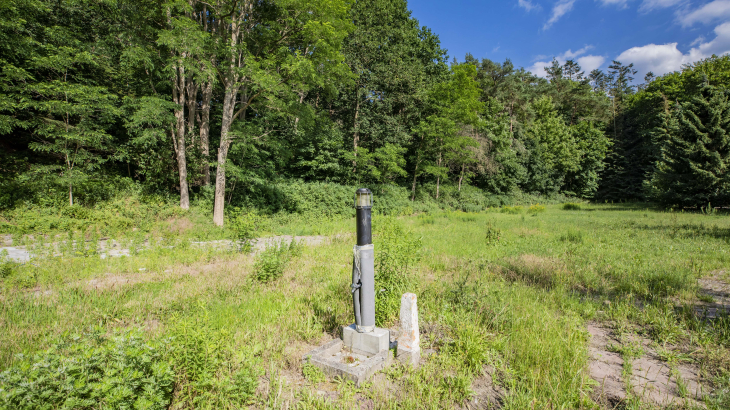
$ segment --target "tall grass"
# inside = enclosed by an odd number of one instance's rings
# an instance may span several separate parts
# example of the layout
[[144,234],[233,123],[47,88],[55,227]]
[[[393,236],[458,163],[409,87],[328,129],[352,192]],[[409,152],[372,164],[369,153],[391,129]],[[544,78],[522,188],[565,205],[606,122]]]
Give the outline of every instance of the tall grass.
[[[699,318],[691,305],[697,301],[697,278],[728,266],[727,241],[730,221],[716,215],[680,214],[593,204],[590,212],[564,212],[561,205],[547,205],[545,211],[529,216],[523,212],[436,212],[416,217],[374,215],[374,230],[380,307],[380,323],[394,324],[401,292],[418,293],[423,347],[434,351],[418,370],[394,366],[386,372],[390,388],[374,386],[367,394],[375,408],[444,408],[465,406],[465,401],[476,399],[488,373],[503,390],[502,404],[507,408],[591,408],[592,383],[588,378],[586,321],[594,320],[638,330],[667,349],[669,358],[675,346],[684,346],[707,369],[708,409],[726,404],[727,374],[720,370],[730,368],[730,320],[723,315],[715,319]],[[350,385],[310,374],[305,385],[290,382],[304,376],[300,353],[338,335],[340,326],[352,323],[350,287],[354,222],[351,218],[313,220],[281,215],[266,217],[256,229],[262,233],[323,234],[330,237],[321,245],[301,247],[295,263],[277,263],[270,280],[255,280],[265,258],[228,247],[203,247],[191,245],[192,230],[176,230],[165,220],[151,230],[126,233],[121,239],[138,250],[127,257],[102,259],[91,251],[94,238],[77,233],[56,238],[25,237],[28,246],[47,247],[53,241],[59,249],[27,264],[3,263],[0,278],[0,370],[19,369],[28,364],[15,354],[34,355],[57,344],[68,335],[82,334],[93,326],[110,335],[136,328],[142,341],[164,349],[180,389],[172,398],[174,408],[295,407],[342,407],[366,393]],[[333,402],[309,393],[314,389],[339,392]]]

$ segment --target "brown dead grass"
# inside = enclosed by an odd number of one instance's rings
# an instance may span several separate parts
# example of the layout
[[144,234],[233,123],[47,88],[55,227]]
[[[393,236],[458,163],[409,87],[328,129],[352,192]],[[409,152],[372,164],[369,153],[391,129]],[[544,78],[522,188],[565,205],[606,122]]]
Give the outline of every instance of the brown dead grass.
[[539,235],[543,235],[543,232],[538,229],[532,229],[524,227],[521,227],[514,229],[513,232],[520,237],[524,238],[526,237]]
[[514,281],[519,280],[544,287],[552,287],[567,280],[569,272],[564,262],[556,258],[544,257],[532,254],[524,254],[518,257],[506,259],[506,266],[502,267],[502,274],[507,278]]
[[169,232],[180,235],[184,234],[194,228],[194,224],[186,217],[174,217],[167,220],[166,223],[168,224]]

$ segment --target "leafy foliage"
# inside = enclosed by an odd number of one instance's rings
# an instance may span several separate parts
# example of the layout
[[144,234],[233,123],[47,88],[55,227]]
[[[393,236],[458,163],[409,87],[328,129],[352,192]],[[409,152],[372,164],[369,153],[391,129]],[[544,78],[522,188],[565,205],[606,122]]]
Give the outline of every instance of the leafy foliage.
[[411,235],[395,218],[390,217],[377,221],[376,229],[377,235],[374,240],[376,256],[375,275],[375,294],[376,322],[377,326],[383,326],[397,317],[400,307],[400,298],[403,293],[410,291],[409,287],[414,285],[411,276],[412,269],[421,256],[422,240]]
[[180,395],[175,400],[180,407],[215,409],[234,409],[250,404],[254,396],[263,369],[250,350],[239,351],[233,348],[230,331],[212,326],[208,309],[200,303],[192,309],[200,314],[193,319],[179,318],[173,320],[174,326],[170,333],[171,341],[168,356],[174,366]]
[[109,338],[97,331],[83,335],[70,337],[48,350],[29,357],[19,357],[16,365],[0,374],[0,409],[31,409],[46,408],[71,409],[95,409],[100,405],[112,409],[167,409],[171,400],[175,377],[171,364],[164,357],[164,343],[144,342],[138,334],[130,333]]
[[265,249],[258,254],[254,265],[255,277],[258,281],[265,283],[273,281],[280,278],[290,261],[301,253],[301,245],[293,240],[288,244],[281,242],[268,245]]

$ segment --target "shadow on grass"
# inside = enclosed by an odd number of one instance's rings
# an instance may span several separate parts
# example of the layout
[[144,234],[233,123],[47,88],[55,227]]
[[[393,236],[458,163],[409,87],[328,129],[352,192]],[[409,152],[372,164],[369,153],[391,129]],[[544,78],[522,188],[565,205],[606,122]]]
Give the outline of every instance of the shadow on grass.
[[652,225],[643,225],[636,224],[632,228],[663,234],[673,239],[693,239],[703,237],[708,237],[723,240],[730,243],[730,228],[722,228],[715,225],[707,226],[703,223],[686,223],[684,224]]

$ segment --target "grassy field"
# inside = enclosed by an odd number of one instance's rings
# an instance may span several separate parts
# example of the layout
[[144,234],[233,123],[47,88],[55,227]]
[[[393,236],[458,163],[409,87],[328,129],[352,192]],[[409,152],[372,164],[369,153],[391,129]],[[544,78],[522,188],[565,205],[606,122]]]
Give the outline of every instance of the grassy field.
[[[361,389],[340,380],[326,380],[314,367],[301,364],[301,354],[338,335],[340,326],[352,323],[349,292],[354,220],[331,220],[315,223],[303,217],[280,219],[264,228],[268,235],[326,235],[322,245],[281,245],[255,255],[223,247],[192,246],[194,232],[211,231],[180,215],[166,227],[117,238],[133,248],[130,257],[100,259],[92,246],[58,246],[58,256],[36,259],[26,264],[3,263],[0,272],[0,408],[62,408],[235,409],[250,406],[257,408],[507,408],[511,409],[636,408],[660,407],[631,386],[639,372],[633,361],[653,351],[670,370],[676,397],[686,398],[663,407],[730,409],[730,317],[707,311],[718,303],[700,285],[703,278],[717,284],[730,283],[730,220],[728,216],[655,211],[644,206],[575,204],[492,209],[481,213],[448,212],[396,218],[374,216],[378,295],[378,320],[385,326],[396,326],[400,294],[407,291],[418,294],[423,351],[431,353],[417,370],[395,365]],[[591,328],[605,329],[616,340],[607,349],[624,359],[621,375],[625,396],[619,401],[602,398],[600,382],[592,379]],[[692,369],[703,394],[689,394],[681,369]],[[13,237],[15,243],[40,243],[41,238]],[[44,242],[63,241],[49,236]]]

